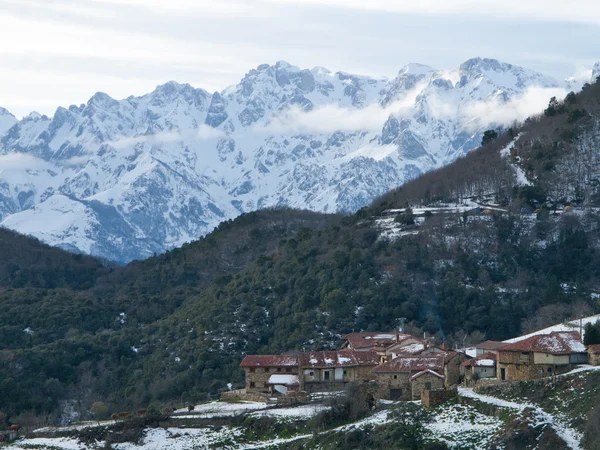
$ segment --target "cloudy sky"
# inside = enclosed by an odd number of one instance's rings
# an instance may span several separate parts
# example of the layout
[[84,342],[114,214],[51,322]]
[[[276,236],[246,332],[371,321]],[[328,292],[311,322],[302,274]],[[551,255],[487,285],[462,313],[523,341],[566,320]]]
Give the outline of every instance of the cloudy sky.
[[362,74],[392,76],[406,63],[419,62],[439,68],[450,68],[473,56],[491,57],[532,68],[562,78],[590,68],[600,57],[600,3],[596,0],[508,0],[498,1],[476,0],[86,0],[0,0],[0,104],[19,117],[33,110],[52,115],[57,106],[83,103],[98,90],[117,98],[143,94],[171,79],[214,91],[235,83],[250,69],[260,64],[284,60],[302,67],[320,66]]

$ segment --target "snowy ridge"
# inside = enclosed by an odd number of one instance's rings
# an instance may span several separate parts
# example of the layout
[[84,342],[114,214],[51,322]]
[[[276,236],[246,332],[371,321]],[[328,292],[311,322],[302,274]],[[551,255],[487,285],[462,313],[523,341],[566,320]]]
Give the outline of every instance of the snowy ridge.
[[0,225],[32,235],[52,245],[120,261],[144,258],[203,236],[222,221],[256,209],[285,206],[328,212],[354,212],[376,197],[429,170],[443,166],[480,145],[482,131],[514,117],[516,104],[535,88],[554,93],[565,85],[539,73],[490,59],[474,58],[447,72],[416,64],[406,65],[394,79],[366,77],[319,68],[301,69],[282,61],[250,70],[238,84],[212,94],[184,83],[168,82],[147,95],[119,100],[98,92],[86,104],[58,108],[53,117],[33,113],[19,121],[0,108]]

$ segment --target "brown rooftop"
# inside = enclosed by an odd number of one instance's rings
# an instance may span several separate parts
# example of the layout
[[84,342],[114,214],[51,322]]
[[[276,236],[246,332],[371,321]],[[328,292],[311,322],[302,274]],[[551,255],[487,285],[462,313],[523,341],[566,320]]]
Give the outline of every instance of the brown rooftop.
[[379,362],[378,355],[373,352],[359,352],[347,350],[329,351],[303,352],[297,354],[302,367],[312,367],[317,368],[338,367],[367,366],[376,366]]
[[426,356],[419,356],[399,357],[378,366],[374,370],[374,372],[386,373],[387,372],[418,372],[426,370],[443,371],[444,367],[444,356],[428,355]]
[[[471,367],[480,365],[479,362],[483,360],[488,360],[497,361],[497,359],[498,355],[496,353],[488,352],[471,359],[463,362],[461,366],[467,367]],[[485,364],[481,364],[481,366],[485,366]]]
[[240,365],[240,367],[298,367],[298,359],[296,356],[286,355],[247,355],[243,360]]
[[581,342],[581,338],[579,332],[551,332],[553,333],[535,335],[521,341],[503,346],[499,351],[532,352],[547,353],[557,355],[565,355],[575,353],[584,353],[586,350]]
[[389,346],[407,339],[412,338],[412,336],[407,334],[394,331],[395,332],[360,332],[352,333],[342,336],[342,339],[346,340],[353,349],[370,348],[377,346]]
[[481,343],[475,346],[476,349],[491,350],[497,350],[501,347],[507,345],[506,343],[497,341],[488,340]]
[[594,345],[589,345],[587,348],[588,352],[595,354],[600,354],[600,344],[592,344]]

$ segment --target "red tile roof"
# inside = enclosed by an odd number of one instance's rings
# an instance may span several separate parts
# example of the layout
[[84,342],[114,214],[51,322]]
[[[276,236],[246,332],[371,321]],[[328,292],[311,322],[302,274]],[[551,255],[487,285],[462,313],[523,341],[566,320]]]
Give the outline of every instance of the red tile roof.
[[[495,353],[488,352],[490,353],[485,353],[462,363],[461,366],[468,367],[479,366],[478,362],[484,360],[488,360],[497,361],[498,355]],[[485,366],[485,364],[481,364],[481,366]]]
[[386,350],[386,354],[394,352],[400,354],[410,354],[414,355],[423,352],[427,348],[426,343],[420,341],[416,343],[406,344],[401,342],[393,345]]
[[590,345],[587,347],[588,351],[594,354],[600,354],[600,344],[592,344],[594,345]]
[[372,371],[381,373],[408,372],[419,372],[425,370],[434,370],[443,373],[444,365],[444,356],[430,355],[425,356],[410,356],[406,357],[402,356],[380,365]]
[[581,342],[581,338],[579,332],[551,332],[553,333],[535,335],[521,341],[503,346],[499,351],[530,352],[535,352],[552,354],[557,355],[565,355],[575,353],[584,353],[586,350]]
[[496,350],[508,344],[503,342],[488,340],[474,346],[477,349],[492,350]]
[[373,352],[359,352],[347,350],[329,351],[303,352],[298,354],[299,360],[302,367],[326,368],[331,367],[373,366],[379,365],[379,359],[377,354]]
[[298,360],[297,356],[287,355],[247,355],[243,360],[240,365],[240,367],[298,367]]
[[359,333],[351,333],[341,337],[348,342],[351,349],[359,349],[372,348],[376,346],[389,346],[412,337],[412,336],[404,333],[396,332],[363,332]]

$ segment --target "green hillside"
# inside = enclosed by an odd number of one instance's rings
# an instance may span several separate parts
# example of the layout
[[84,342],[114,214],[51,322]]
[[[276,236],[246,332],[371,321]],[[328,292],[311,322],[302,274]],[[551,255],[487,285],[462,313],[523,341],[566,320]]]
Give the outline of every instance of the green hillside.
[[[123,267],[106,267],[91,258],[68,254],[6,231],[0,237],[0,248],[12,249],[0,256],[0,409],[12,417],[29,412],[31,416],[56,418],[68,407],[85,413],[93,401],[105,400],[113,411],[143,407],[152,402],[198,401],[217,394],[228,383],[240,384],[244,378],[238,366],[243,353],[338,347],[340,335],[350,331],[392,329],[400,318],[406,318],[411,332],[433,334],[440,340],[461,344],[485,335],[490,339],[504,339],[597,309],[594,293],[600,293],[600,215],[597,209],[600,174],[596,161],[600,155],[600,84],[595,84],[525,123],[513,126],[487,145],[447,167],[428,174],[388,194],[353,216],[343,217],[296,211],[260,211],[226,223],[203,239],[157,257]],[[429,209],[415,224],[411,211],[388,212],[409,206]],[[477,203],[494,209],[488,214],[470,211]],[[458,205],[471,205],[453,213],[438,208]],[[505,158],[500,156],[516,136],[521,136]],[[524,172],[531,185],[519,184],[518,169]],[[540,211],[521,216],[522,208]],[[570,204],[562,215],[553,214]]]

